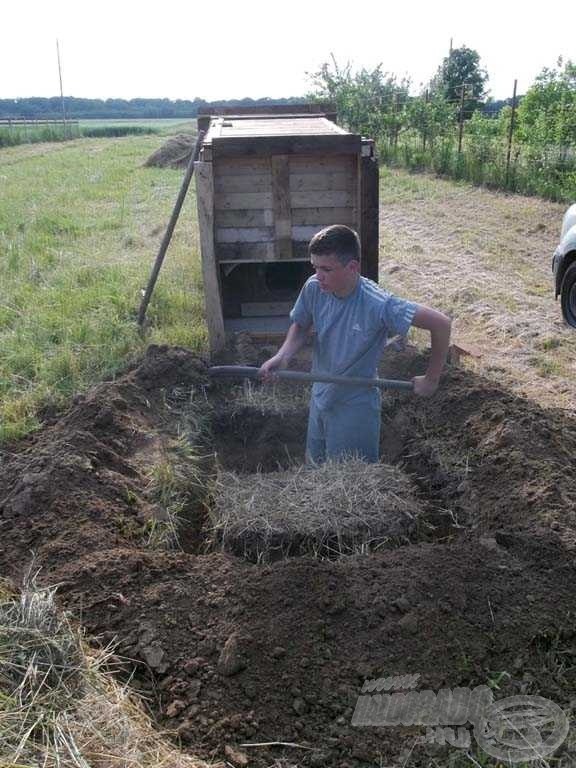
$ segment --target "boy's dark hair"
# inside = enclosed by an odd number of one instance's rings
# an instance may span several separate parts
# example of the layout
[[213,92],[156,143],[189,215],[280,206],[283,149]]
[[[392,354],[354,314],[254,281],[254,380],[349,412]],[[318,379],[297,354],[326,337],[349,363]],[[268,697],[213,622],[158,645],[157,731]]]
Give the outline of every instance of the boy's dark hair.
[[356,232],[348,226],[342,225],[332,225],[323,229],[314,236],[309,244],[309,255],[322,256],[333,255],[344,265],[353,260],[360,261],[360,256],[361,250],[359,238]]

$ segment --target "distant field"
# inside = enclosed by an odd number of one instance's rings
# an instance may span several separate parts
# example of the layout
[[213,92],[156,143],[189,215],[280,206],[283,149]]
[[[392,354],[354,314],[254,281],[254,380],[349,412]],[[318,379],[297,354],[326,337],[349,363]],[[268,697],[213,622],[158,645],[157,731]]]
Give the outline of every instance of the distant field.
[[102,119],[86,120],[80,120],[80,128],[87,128],[117,126],[133,126],[154,128],[161,133],[173,133],[181,130],[185,132],[192,131],[196,131],[196,119],[191,119],[176,118],[174,119],[114,119],[106,120]]
[[169,135],[182,132],[187,133],[196,132],[196,120],[168,119],[158,119],[140,120],[136,119],[114,120],[97,120],[89,120],[73,121],[66,125],[57,123],[44,125],[32,123],[8,126],[0,124],[0,149],[21,144],[45,142],[59,142],[75,138],[87,137],[94,138],[117,137],[123,135],[153,133],[164,135]]

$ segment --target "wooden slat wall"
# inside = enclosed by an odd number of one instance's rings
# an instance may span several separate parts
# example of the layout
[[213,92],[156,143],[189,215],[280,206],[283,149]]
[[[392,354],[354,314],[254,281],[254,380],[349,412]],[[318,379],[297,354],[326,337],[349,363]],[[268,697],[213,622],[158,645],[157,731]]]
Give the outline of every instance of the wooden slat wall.
[[195,162],[195,174],[199,229],[201,245],[202,268],[204,287],[206,320],[209,336],[210,350],[218,350],[224,345],[225,337],[220,284],[219,280],[218,267],[215,256],[214,229],[214,191],[213,168],[211,163]]
[[220,262],[301,259],[307,259],[307,244],[314,234],[329,224],[345,224],[360,229],[359,212],[358,156],[353,154],[332,156],[274,156],[270,158],[223,158],[214,162],[215,255]]

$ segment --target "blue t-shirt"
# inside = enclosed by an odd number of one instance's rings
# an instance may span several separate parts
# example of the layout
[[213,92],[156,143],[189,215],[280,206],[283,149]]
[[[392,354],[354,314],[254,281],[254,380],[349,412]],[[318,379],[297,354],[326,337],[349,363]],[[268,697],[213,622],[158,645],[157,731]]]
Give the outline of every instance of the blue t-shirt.
[[[376,376],[378,363],[389,334],[394,335],[404,335],[408,332],[418,305],[392,295],[367,278],[360,276],[356,287],[353,292],[344,298],[340,298],[331,293],[322,291],[315,274],[305,283],[290,314],[290,320],[305,328],[314,326],[315,336],[312,372],[336,375],[372,378]],[[378,388],[358,387],[319,383],[314,383],[312,393],[316,404],[322,411],[344,402],[379,401],[380,395]]]

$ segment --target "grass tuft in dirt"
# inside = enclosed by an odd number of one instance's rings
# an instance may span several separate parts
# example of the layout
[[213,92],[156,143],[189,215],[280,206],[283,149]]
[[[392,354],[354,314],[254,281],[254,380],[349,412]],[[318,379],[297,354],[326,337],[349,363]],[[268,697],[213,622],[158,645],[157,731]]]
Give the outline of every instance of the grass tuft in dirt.
[[165,450],[162,460],[155,464],[150,472],[147,494],[158,510],[158,514],[149,522],[147,544],[150,548],[164,550],[183,549],[182,540],[182,533],[198,514],[198,510],[205,511],[212,496],[210,478],[207,465],[212,463],[210,456],[203,455],[200,449],[190,443],[188,437],[184,433],[170,443],[169,448]]
[[188,754],[179,753],[155,728],[139,701],[103,669],[112,660],[109,649],[93,654],[84,644],[80,634],[57,609],[55,603],[55,588],[39,588],[31,576],[25,584],[20,596],[14,595],[4,584],[0,588],[0,765],[22,768],[31,768],[38,765],[63,768],[197,768],[206,764]]
[[318,467],[298,466],[286,471],[240,475],[234,472],[220,471],[213,514],[213,535],[223,548],[257,562],[265,562],[291,555],[305,554],[331,558],[343,555],[373,551],[405,542],[414,531],[422,511],[410,481],[400,469],[382,464],[368,464],[352,456],[344,461],[330,461]]

